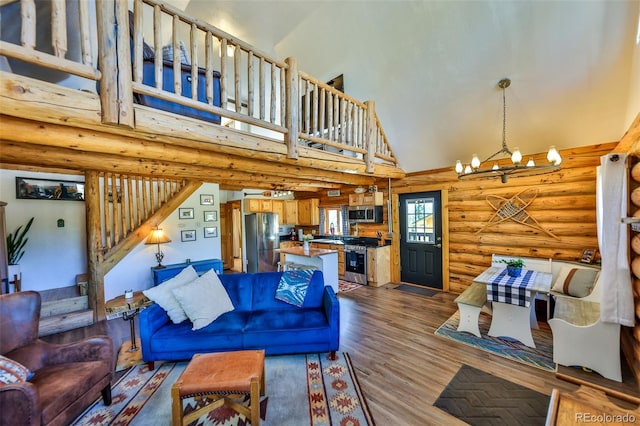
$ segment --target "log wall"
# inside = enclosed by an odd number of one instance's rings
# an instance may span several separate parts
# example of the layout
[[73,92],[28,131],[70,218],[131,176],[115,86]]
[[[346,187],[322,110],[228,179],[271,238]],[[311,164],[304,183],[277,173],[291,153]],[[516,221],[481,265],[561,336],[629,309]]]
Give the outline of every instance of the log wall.
[[[392,181],[392,193],[396,194],[440,190],[443,194],[443,207],[449,227],[443,226],[443,247],[449,247],[443,273],[445,290],[457,293],[464,291],[471,283],[474,278],[490,265],[492,253],[505,255],[575,261],[581,257],[583,250],[597,248],[596,219],[596,168],[599,164],[601,155],[609,153],[617,143],[608,143],[562,151],[562,169],[555,173],[530,177],[510,178],[506,184],[502,184],[499,179],[485,180],[458,180],[453,168],[409,174],[404,179]],[[508,199],[527,189],[537,192],[537,196],[526,209],[527,213],[538,222],[543,229],[556,236],[552,236],[547,232],[509,220],[490,226],[479,232],[491,219],[496,210],[487,202],[487,196],[494,195]],[[394,246],[397,257],[399,244],[397,224],[394,224]],[[545,164],[544,154],[534,155],[537,164]],[[399,280],[399,271],[396,266],[392,279]]]

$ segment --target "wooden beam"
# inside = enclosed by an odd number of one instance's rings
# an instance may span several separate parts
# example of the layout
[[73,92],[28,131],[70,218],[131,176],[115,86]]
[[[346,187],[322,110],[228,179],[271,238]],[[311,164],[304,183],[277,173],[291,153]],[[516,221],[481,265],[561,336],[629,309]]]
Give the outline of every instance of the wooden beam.
[[187,182],[183,188],[158,209],[155,213],[133,232],[121,241],[105,256],[103,264],[103,272],[105,275],[134,248],[147,237],[152,229],[157,226],[172,213],[191,195],[202,185],[202,182],[192,180]]
[[366,137],[365,144],[367,152],[364,156],[366,167],[366,173],[373,173],[374,167],[376,144],[377,126],[376,128],[375,101],[368,101],[364,103],[367,105],[366,112],[366,123],[367,127],[365,133]]
[[105,0],[96,4],[98,44],[98,48],[100,60],[100,66],[104,71],[100,80],[100,97],[102,108],[102,124],[118,124],[119,120],[118,95],[117,91],[118,83],[117,51],[112,47],[117,45],[115,6],[114,0]]
[[627,153],[640,157],[640,113],[638,113],[635,119],[625,134],[621,139],[619,143],[616,147],[612,152]]
[[[327,188],[336,188],[336,182],[325,182],[309,177],[291,177],[295,173],[295,169],[283,176],[279,175],[232,169],[219,169],[212,166],[203,166],[190,164],[172,163],[163,161],[123,157],[115,155],[80,151],[69,149],[11,142],[0,141],[0,146],[2,150],[2,162],[6,164],[14,164],[66,168],[73,167],[81,169],[148,176],[159,176],[184,179],[194,178],[202,181],[218,183],[243,181],[254,184],[259,183],[282,186],[295,185],[317,186]],[[350,177],[345,173],[345,180]]]
[[89,276],[88,297],[89,306],[94,310],[94,320],[99,321],[106,317],[105,309],[104,290],[104,275],[102,267],[103,258],[102,253],[102,240],[100,214],[100,199],[99,176],[98,172],[88,171],[85,176],[85,197],[87,245],[88,272]]
[[294,159],[298,159],[298,143],[299,121],[299,94],[298,89],[299,81],[297,59],[290,57],[285,60],[288,66],[286,73],[286,92],[287,96],[286,103],[286,126],[289,132],[286,134],[287,158]]
[[[151,142],[110,134],[58,125],[34,122],[1,115],[3,124],[3,137],[8,140],[87,152],[104,153],[139,160],[147,159],[158,161],[179,163],[183,167],[191,165],[223,169],[260,171],[265,174],[300,179],[333,183],[348,183],[358,185],[367,185],[371,183],[371,177],[350,173],[321,170],[278,162],[266,162],[261,160],[208,151],[204,149],[211,146],[203,143],[186,146],[169,145],[161,142]],[[77,166],[86,169],[96,169],[95,163],[84,167],[77,162]]]

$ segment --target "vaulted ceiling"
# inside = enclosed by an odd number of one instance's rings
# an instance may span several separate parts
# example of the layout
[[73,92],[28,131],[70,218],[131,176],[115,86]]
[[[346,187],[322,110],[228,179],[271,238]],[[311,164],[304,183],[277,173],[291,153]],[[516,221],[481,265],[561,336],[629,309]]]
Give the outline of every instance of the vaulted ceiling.
[[361,100],[374,100],[379,117],[402,168],[407,172],[452,166],[457,158],[467,162],[475,152],[483,159],[498,150],[502,139],[502,98],[497,82],[507,76],[513,81],[507,92],[507,143],[512,148],[518,146],[524,154],[546,151],[550,144],[562,149],[619,140],[640,109],[640,51],[638,31],[640,0],[548,1],[305,1],[246,1],[171,0],[172,4],[280,58],[298,57],[300,69],[324,81],[344,73],[346,94]]

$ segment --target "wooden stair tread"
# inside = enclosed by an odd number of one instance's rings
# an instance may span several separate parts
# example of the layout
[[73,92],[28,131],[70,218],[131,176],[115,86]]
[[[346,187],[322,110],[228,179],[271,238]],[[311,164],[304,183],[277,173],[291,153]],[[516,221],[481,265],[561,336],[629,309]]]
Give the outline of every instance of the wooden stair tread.
[[89,309],[71,312],[55,315],[40,319],[39,326],[39,336],[44,336],[86,326],[93,324],[93,311]]
[[41,319],[57,315],[79,311],[83,311],[88,309],[88,296],[79,296],[42,302],[41,307]]

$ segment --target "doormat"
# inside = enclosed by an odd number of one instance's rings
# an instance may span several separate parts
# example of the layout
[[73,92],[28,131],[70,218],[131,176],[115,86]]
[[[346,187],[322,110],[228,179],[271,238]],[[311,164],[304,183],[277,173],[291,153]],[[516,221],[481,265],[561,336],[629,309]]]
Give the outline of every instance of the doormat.
[[412,293],[426,296],[430,297],[438,293],[440,291],[427,288],[409,285],[401,284],[394,288],[394,289]]
[[549,401],[549,396],[477,369],[463,364],[433,405],[471,425],[503,424],[508,425],[544,425]]

